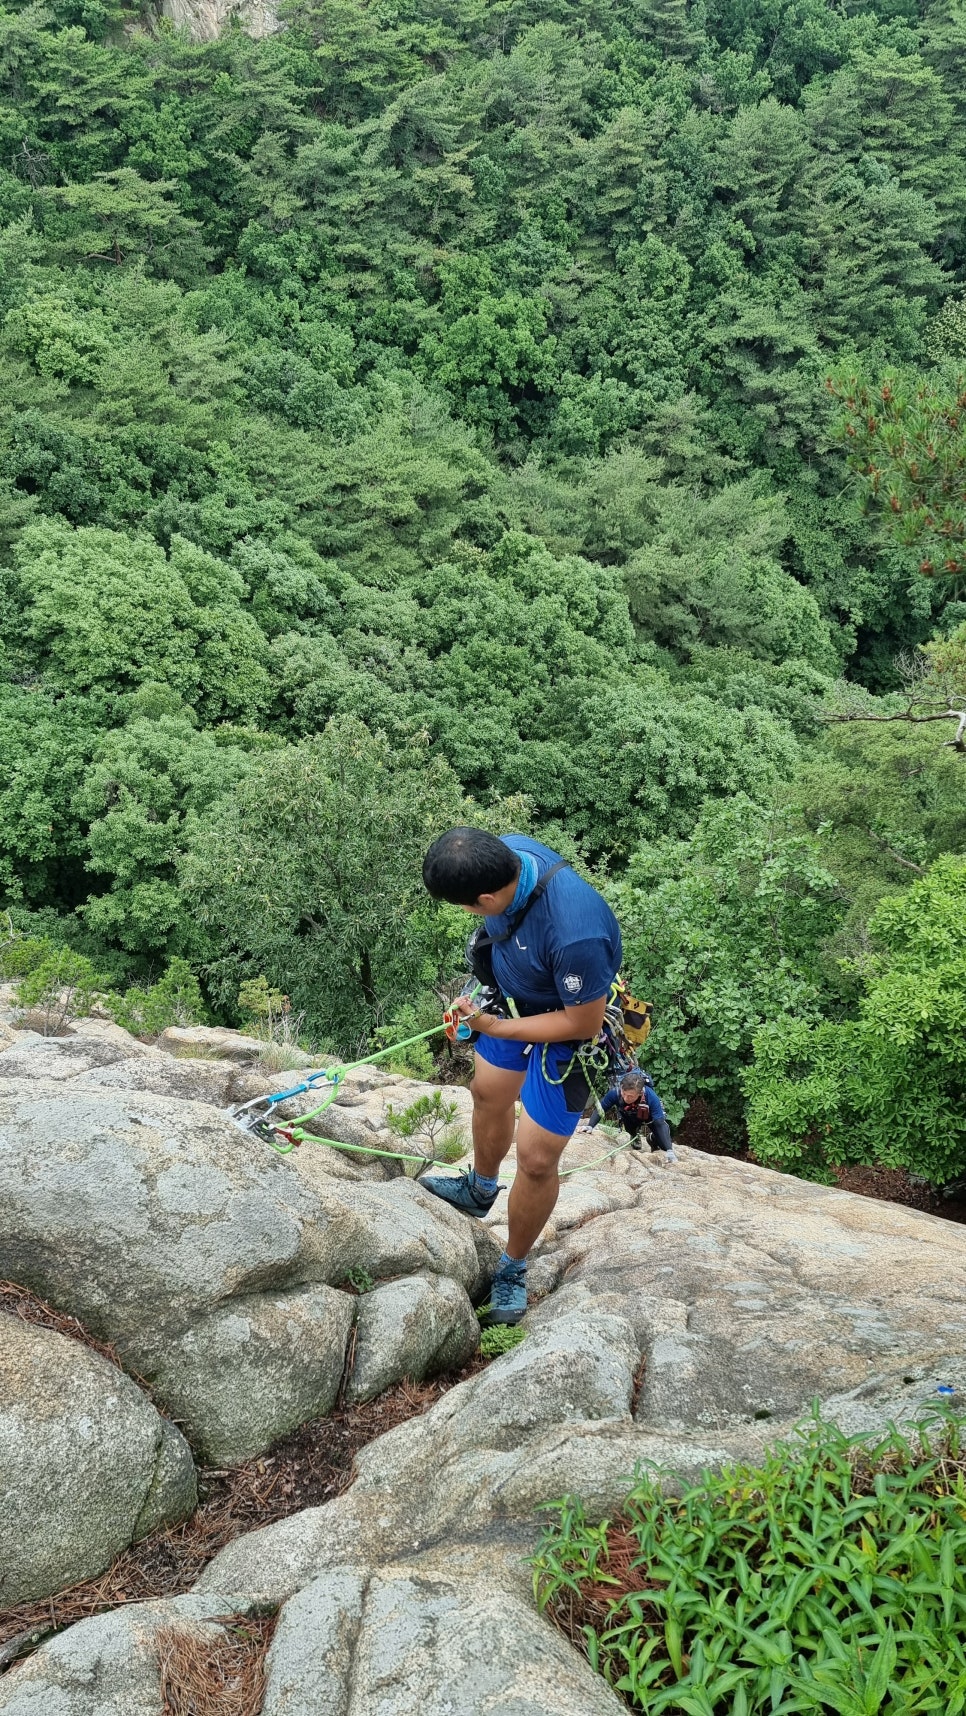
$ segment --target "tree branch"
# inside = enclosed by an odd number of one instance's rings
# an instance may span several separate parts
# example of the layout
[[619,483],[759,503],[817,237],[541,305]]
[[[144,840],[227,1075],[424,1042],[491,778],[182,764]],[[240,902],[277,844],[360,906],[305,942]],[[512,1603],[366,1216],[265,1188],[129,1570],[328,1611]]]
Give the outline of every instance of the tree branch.
[[945,711],[928,714],[917,714],[911,710],[890,714],[867,714],[856,711],[828,713],[823,714],[820,718],[824,723],[841,723],[862,722],[869,723],[900,722],[923,723],[952,719],[966,719],[966,712],[950,709]]
[[927,869],[904,857],[894,850],[889,843],[870,830],[866,830],[869,838],[896,863],[911,870],[919,876],[927,875]]
[[957,722],[956,736],[944,746],[966,754],[966,710],[949,707],[944,710],[928,713],[917,712],[911,705],[906,711],[890,714],[868,714],[857,711],[823,713],[819,718],[824,724],[861,722],[868,723],[888,723],[903,722],[913,724],[923,724],[953,720]]

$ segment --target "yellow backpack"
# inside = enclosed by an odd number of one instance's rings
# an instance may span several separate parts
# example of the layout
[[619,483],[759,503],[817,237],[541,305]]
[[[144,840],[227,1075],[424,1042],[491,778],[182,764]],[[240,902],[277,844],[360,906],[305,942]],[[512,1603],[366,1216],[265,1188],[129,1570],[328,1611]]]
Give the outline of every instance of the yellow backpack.
[[653,1010],[653,1003],[639,1000],[631,995],[623,979],[617,978],[615,985],[615,998],[621,1010],[623,1021],[623,1030],[627,1041],[633,1048],[639,1048],[646,1040],[651,1030]]

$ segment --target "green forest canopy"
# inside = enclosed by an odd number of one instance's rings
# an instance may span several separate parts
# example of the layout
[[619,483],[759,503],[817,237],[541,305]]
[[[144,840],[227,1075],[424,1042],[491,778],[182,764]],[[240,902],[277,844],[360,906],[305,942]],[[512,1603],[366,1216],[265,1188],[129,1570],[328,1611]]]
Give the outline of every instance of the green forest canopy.
[[[235,28],[203,45],[113,0],[53,0],[4,10],[0,48],[0,884],[11,928],[72,949],[119,989],[194,970],[217,1017],[235,1020],[239,985],[261,975],[290,996],[315,1042],[343,1051],[375,1029],[434,1016],[436,986],[460,969],[460,914],[431,909],[418,886],[418,856],[434,833],[458,818],[540,831],[608,889],[624,923],[629,980],[658,1003],[649,1063],[673,1118],[699,1093],[736,1129],[750,1097],[752,1141],[761,1158],[821,1176],[842,1159],[891,1160],[945,1181],[966,1170],[959,1003],[914,1004],[941,951],[943,997],[966,995],[962,893],[966,760],[948,745],[966,702],[966,622],[956,545],[966,529],[966,435],[958,416],[966,358],[966,5],[912,0],[423,0],[283,0],[283,30],[257,43]],[[911,1080],[901,1127],[888,1047],[901,1013]],[[898,924],[920,925],[925,955],[897,950]],[[863,1108],[855,1069],[876,1101],[858,1130],[841,1120]]]

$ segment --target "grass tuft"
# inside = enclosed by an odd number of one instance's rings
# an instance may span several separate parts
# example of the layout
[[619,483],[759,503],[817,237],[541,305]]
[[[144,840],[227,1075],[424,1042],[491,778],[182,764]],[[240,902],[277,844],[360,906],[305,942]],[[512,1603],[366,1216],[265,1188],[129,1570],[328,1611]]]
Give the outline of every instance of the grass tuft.
[[[306,1054],[299,1046],[267,1040],[258,1055],[257,1070],[266,1073],[273,1074],[301,1071],[306,1069]],[[326,1060],[323,1056],[321,1065]]]

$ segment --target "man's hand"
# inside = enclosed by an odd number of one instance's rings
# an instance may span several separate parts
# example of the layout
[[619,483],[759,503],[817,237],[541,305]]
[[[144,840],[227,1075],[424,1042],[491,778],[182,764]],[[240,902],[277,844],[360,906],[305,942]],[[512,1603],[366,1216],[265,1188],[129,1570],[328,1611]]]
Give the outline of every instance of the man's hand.
[[474,1000],[467,996],[461,996],[444,1011],[443,1022],[445,1032],[450,1041],[457,1042],[468,1040],[482,1015]]

